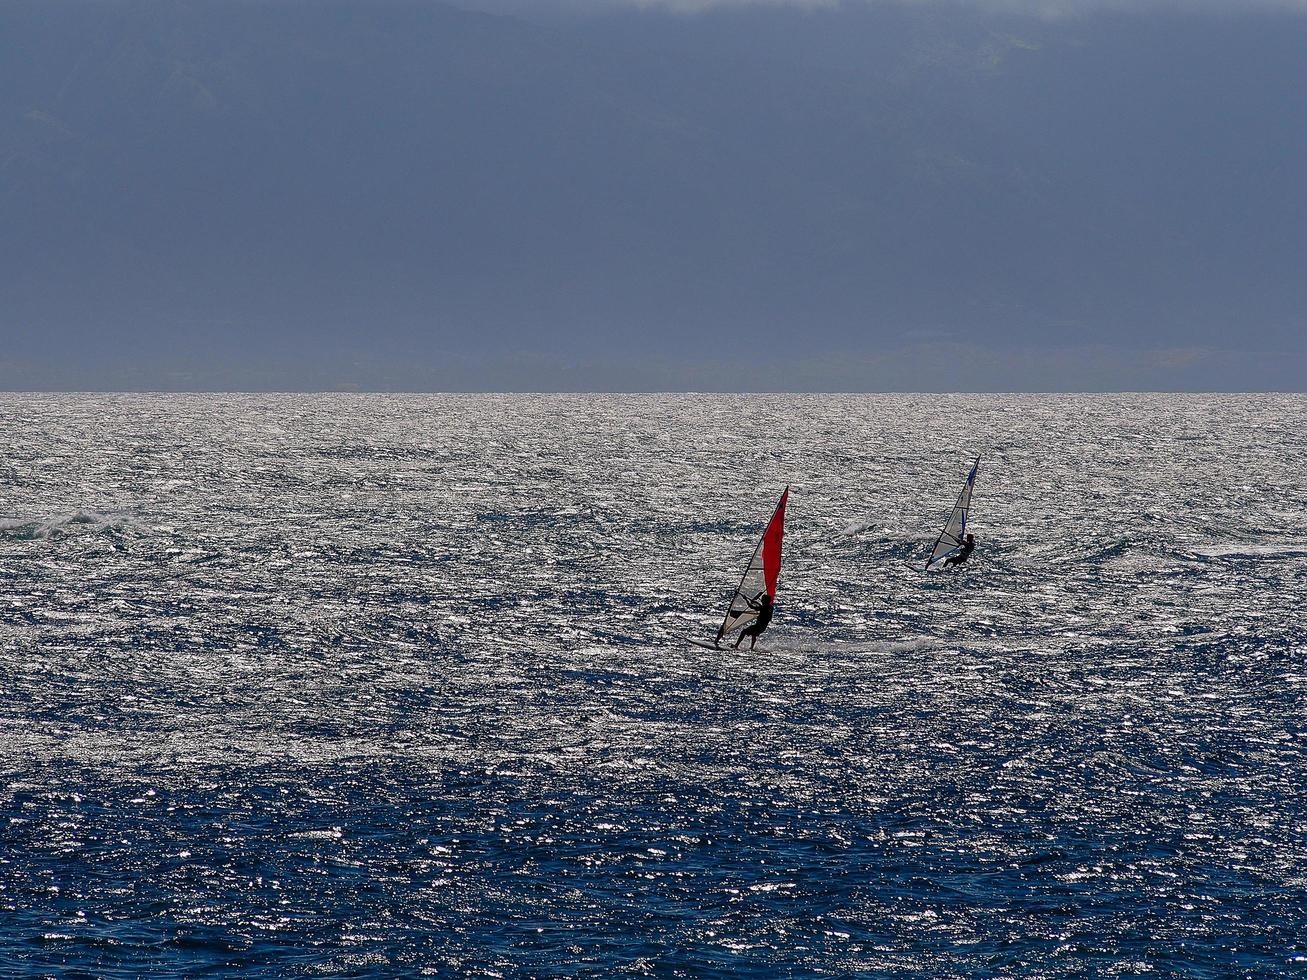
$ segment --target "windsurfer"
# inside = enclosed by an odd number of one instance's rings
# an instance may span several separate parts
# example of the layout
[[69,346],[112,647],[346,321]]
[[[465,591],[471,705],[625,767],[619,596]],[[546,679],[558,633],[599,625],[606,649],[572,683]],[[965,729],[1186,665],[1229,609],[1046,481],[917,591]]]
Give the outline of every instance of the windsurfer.
[[974,549],[975,545],[974,534],[968,533],[959,551],[955,554],[949,557],[945,562],[945,567],[957,566],[963,563],[967,560]]
[[756,640],[765,630],[771,621],[774,610],[773,599],[766,591],[762,591],[751,600],[746,599],[749,607],[757,611],[758,615],[754,622],[741,631],[733,647],[738,648],[743,639],[747,636],[751,639],[751,651],[756,645]]

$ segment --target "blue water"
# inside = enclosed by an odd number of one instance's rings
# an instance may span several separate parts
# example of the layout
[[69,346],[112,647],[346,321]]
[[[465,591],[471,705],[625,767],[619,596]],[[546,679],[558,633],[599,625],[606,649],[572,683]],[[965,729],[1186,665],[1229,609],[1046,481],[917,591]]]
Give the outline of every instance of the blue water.
[[[514,976],[1307,976],[1307,644],[1302,623],[1307,587],[1307,398],[1270,396],[700,397],[696,396],[0,396],[0,672],[0,976]],[[686,636],[708,637],[784,484],[793,488],[776,620],[753,654],[691,647]],[[980,546],[958,575],[924,575],[920,568],[975,453],[983,456],[971,520]]]

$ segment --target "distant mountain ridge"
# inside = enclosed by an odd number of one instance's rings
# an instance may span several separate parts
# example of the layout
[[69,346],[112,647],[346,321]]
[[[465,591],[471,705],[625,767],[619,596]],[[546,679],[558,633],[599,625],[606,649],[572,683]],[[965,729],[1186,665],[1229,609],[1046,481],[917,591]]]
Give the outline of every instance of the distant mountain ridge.
[[[1290,365],[1305,365],[1307,209],[1307,15],[1107,14],[1066,22],[976,14],[961,7],[857,6],[808,13],[750,8],[690,18],[648,11],[525,20],[425,1],[17,0],[0,8],[0,385],[31,386],[439,387],[860,386],[906,385],[987,387],[986,379],[1074,386],[1074,350],[1096,350],[1102,385],[1287,386]],[[971,368],[931,367],[931,349]]]

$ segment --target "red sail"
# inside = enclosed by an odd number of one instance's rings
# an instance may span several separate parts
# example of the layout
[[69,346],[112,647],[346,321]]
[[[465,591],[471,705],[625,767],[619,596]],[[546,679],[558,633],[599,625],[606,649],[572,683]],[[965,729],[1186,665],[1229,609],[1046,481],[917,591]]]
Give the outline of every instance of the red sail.
[[762,555],[767,593],[775,600],[782,559],[782,549],[785,511],[789,492],[788,487],[784,492],[764,534],[762,548]]
[[781,563],[784,514],[789,492],[788,487],[781,498],[761,539],[758,543],[730,603],[717,637],[717,641],[757,619],[760,607],[758,601],[764,592],[775,599]]

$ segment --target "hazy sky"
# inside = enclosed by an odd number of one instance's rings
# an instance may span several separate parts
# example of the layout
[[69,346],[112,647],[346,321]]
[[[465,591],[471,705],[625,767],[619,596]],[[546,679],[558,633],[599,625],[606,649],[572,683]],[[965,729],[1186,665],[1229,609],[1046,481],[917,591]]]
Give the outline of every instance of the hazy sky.
[[458,5],[470,9],[493,9],[519,12],[552,8],[575,11],[608,12],[624,8],[665,9],[691,13],[725,8],[762,7],[786,7],[813,10],[832,10],[860,5],[866,6],[949,7],[1002,15],[1010,14],[1045,17],[1087,16],[1101,12],[1143,12],[1218,13],[1239,14],[1258,10],[1307,11],[1307,0],[460,0]]
[[847,0],[842,4],[624,2],[620,0],[314,0],[13,0],[0,7],[0,382],[10,388],[804,389],[1304,389],[1307,371],[1307,10],[1302,3],[1253,2]]

